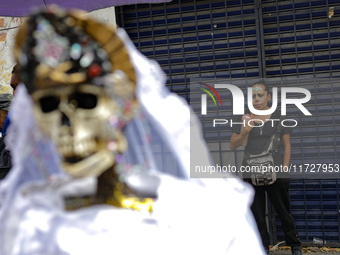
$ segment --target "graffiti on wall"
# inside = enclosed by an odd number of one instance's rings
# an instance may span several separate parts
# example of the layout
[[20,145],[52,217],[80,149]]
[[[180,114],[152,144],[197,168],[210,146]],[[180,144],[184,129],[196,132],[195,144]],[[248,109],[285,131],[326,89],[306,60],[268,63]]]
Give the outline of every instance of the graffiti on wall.
[[24,18],[12,17],[0,17],[0,93],[12,93],[12,90],[10,86],[10,82],[12,69],[15,64],[13,53],[12,54],[15,37],[19,27],[23,22]]

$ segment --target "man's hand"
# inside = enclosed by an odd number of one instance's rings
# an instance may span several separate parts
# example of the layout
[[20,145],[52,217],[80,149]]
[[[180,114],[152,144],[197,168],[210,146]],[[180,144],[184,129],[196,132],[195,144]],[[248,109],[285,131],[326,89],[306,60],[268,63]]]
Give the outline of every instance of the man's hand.
[[252,129],[254,125],[254,124],[253,120],[252,122],[253,116],[249,114],[246,114],[242,116],[242,121],[245,121],[245,125],[243,130],[240,132],[245,132],[243,133],[248,134]]

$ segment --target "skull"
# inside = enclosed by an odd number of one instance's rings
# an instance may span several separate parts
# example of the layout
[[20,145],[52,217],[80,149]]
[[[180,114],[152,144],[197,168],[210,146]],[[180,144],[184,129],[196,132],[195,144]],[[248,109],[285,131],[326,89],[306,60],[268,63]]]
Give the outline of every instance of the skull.
[[20,65],[21,78],[34,102],[34,112],[36,120],[42,131],[53,139],[62,157],[63,166],[66,172],[75,177],[98,176],[114,165],[116,155],[122,153],[127,146],[122,131],[125,124],[133,118],[138,104],[135,98],[136,75],[127,50],[124,43],[112,28],[93,20],[89,19],[77,11],[66,11],[52,6],[45,10],[41,10],[30,16],[19,30],[14,51],[17,60]]
[[92,176],[97,176],[106,170],[114,164],[115,154],[123,151],[126,146],[124,137],[121,132],[117,129],[112,130],[112,126],[117,118],[117,106],[116,102],[109,98],[102,87],[86,84],[81,85],[70,85],[56,86],[52,88],[36,90],[32,95],[34,102],[34,112],[36,120],[42,131],[51,137],[55,142],[59,152],[63,159],[63,166],[66,172],[75,177]]

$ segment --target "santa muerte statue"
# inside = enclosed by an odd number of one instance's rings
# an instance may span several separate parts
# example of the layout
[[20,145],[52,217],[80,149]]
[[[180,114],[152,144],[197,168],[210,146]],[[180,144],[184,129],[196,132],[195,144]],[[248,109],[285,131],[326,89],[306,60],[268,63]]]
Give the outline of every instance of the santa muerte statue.
[[[137,51],[123,29],[115,30],[89,18],[81,11],[66,11],[55,7],[33,13],[19,31],[15,47],[15,55],[20,66],[22,84],[18,89],[12,109],[12,118],[7,140],[12,153],[13,169],[0,186],[0,254],[82,254],[264,254],[250,209],[252,191],[247,185],[235,178],[207,180],[189,179],[190,160],[189,131],[193,132],[199,154],[191,156],[211,165],[206,145],[202,139],[198,122],[185,102],[165,88],[165,76],[156,62],[147,59]],[[158,133],[162,141],[167,144],[181,171],[181,179],[162,174],[158,170],[150,143],[150,128]]]

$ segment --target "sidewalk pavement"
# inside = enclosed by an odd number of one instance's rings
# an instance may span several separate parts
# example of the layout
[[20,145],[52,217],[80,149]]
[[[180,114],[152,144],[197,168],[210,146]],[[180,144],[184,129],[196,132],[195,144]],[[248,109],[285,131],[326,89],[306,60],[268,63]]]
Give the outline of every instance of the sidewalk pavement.
[[[316,252],[308,253],[304,252],[301,254],[306,255],[329,255],[333,254],[340,255],[340,252]],[[268,253],[271,255],[291,255],[291,251],[279,250],[277,251]]]
[[[310,247],[307,249],[308,248],[303,248],[303,255],[324,255],[329,254],[327,255],[333,254],[340,255],[340,249],[338,248],[326,248],[326,247],[319,249],[321,248],[314,247]],[[269,254],[272,255],[291,255],[291,251],[290,250],[282,249],[280,250],[272,251],[271,250]]]

